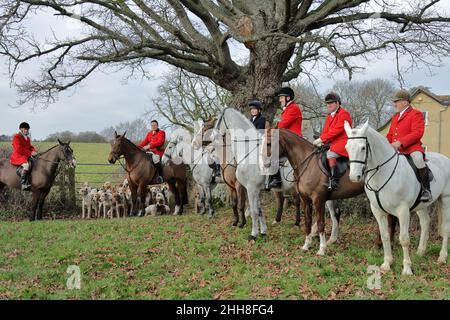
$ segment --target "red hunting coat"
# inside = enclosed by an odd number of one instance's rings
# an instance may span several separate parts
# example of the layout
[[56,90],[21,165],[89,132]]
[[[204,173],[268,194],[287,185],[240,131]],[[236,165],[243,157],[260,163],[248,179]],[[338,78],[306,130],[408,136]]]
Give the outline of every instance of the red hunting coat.
[[299,106],[294,102],[290,102],[281,114],[281,120],[278,124],[278,128],[282,128],[287,129],[301,136],[302,136],[302,113]]
[[25,138],[21,133],[17,133],[14,137],[12,142],[13,150],[10,161],[11,164],[14,165],[18,166],[28,162],[28,158],[32,156],[32,152],[36,150],[31,144],[31,142],[30,138]]
[[410,106],[405,110],[400,119],[399,120],[400,113],[397,113],[393,116],[387,138],[390,143],[398,141],[402,144],[399,150],[400,153],[407,154],[417,151],[424,153],[421,140],[425,130],[425,123],[422,112],[414,109]]
[[333,117],[330,113],[327,117],[320,139],[326,144],[331,143],[330,150],[342,156],[348,157],[348,154],[345,148],[348,138],[344,128],[344,122],[347,121],[352,126],[352,120],[349,112],[345,109],[340,106]]
[[147,145],[150,145],[150,151],[160,156],[161,158],[164,153],[165,133],[163,130],[159,129],[155,133],[152,131],[149,132],[144,139],[137,145],[142,148]]

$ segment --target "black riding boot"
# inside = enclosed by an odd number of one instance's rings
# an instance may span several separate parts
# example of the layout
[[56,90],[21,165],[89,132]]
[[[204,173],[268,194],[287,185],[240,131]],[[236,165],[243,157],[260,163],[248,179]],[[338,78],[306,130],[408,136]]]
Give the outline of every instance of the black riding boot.
[[422,191],[420,200],[423,202],[428,202],[432,200],[432,195],[430,189],[430,184],[428,172],[428,168],[424,166],[424,168],[419,169],[418,168],[422,186]]
[[22,186],[22,190],[27,191],[31,190],[31,184],[29,183],[28,172],[29,171],[23,170],[22,169],[21,177],[21,181],[20,181]]
[[282,185],[282,180],[280,170],[280,168],[275,175],[270,175],[269,180],[267,184],[266,189],[269,190],[273,188],[280,188]]
[[338,187],[337,170],[337,166],[331,166],[330,169],[331,174],[329,178],[328,189],[328,190],[332,191],[336,189]]
[[212,175],[212,183],[215,183],[215,179],[216,177],[220,178],[221,176],[221,167],[219,163],[214,162],[210,164],[209,163],[209,167],[213,170]]
[[155,163],[155,168],[156,166],[158,177],[157,175],[156,182],[158,184],[160,184],[164,182],[163,175],[163,167],[161,161],[156,164]]

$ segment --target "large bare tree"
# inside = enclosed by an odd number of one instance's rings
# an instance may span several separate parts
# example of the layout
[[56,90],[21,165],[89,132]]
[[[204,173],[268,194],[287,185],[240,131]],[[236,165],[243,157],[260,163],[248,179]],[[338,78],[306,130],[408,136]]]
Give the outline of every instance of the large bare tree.
[[[249,98],[265,99],[267,116],[271,117],[275,111],[274,94],[282,83],[295,79],[310,66],[346,70],[349,76],[368,61],[378,58],[391,51],[399,58],[406,56],[411,66],[425,61],[427,65],[439,63],[439,58],[450,53],[450,18],[444,15],[438,0],[260,0],[256,1],[238,0],[2,0],[0,6],[0,52],[11,59],[10,72],[13,79],[20,64],[38,58],[43,67],[40,77],[26,79],[17,83],[22,102],[33,101],[43,103],[51,103],[57,94],[78,84],[95,71],[104,67],[128,68],[130,72],[148,73],[150,60],[159,60],[210,79],[233,94],[233,106],[244,107]],[[37,41],[32,30],[27,30],[24,20],[43,11],[53,13],[67,19],[78,19],[85,27],[83,31],[44,43]],[[240,55],[231,49],[237,45],[245,45],[246,54]]]

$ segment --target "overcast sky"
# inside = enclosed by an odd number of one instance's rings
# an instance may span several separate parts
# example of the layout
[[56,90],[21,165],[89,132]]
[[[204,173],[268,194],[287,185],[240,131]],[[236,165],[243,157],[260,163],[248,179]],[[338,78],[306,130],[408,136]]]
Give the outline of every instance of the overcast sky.
[[[167,66],[160,63],[152,65],[153,80],[130,80],[125,84],[123,78],[127,75],[119,72],[110,74],[96,73],[85,80],[81,86],[77,88],[74,94],[62,94],[57,102],[44,109],[37,107],[33,111],[30,104],[17,108],[16,102],[18,98],[15,89],[10,87],[5,58],[0,57],[0,134],[6,134],[10,135],[18,131],[18,124],[23,121],[30,122],[34,139],[42,139],[54,132],[68,130],[75,132],[86,131],[100,131],[106,127],[139,117],[147,110],[152,108],[151,100],[157,97],[157,88],[161,81],[161,76],[168,70]],[[450,94],[450,58],[445,58],[442,67],[435,69],[432,76],[426,74],[425,70],[416,70],[405,77],[410,87],[422,85],[430,88],[435,94]],[[395,81],[395,64],[389,56],[382,60],[377,60],[365,65],[366,69],[364,73],[355,75],[354,80],[361,80],[377,78],[383,78]],[[43,36],[48,33],[50,21],[59,34],[74,32],[78,28],[76,20],[58,20],[55,28],[55,21],[46,17],[35,18],[31,23],[35,32]],[[321,92],[332,87],[333,83],[336,79],[345,79],[344,75],[338,75],[333,78],[327,75],[320,74],[316,76],[321,80],[318,86]],[[24,66],[21,71],[22,75],[32,74],[36,70],[36,65]],[[450,8],[450,1],[446,1],[444,6]]]

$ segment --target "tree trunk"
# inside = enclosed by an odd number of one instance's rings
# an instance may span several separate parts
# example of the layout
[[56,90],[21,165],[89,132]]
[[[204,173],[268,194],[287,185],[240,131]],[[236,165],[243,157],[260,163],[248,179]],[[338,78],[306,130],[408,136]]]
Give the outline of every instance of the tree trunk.
[[256,42],[251,50],[249,68],[248,66],[245,82],[231,90],[232,94],[232,107],[236,108],[245,114],[249,114],[248,106],[248,102],[253,99],[258,99],[264,102],[263,113],[267,120],[272,123],[274,116],[279,105],[278,98],[274,95],[280,88],[282,84],[282,76],[293,53],[295,46],[287,44],[278,38],[268,38],[267,40]]

